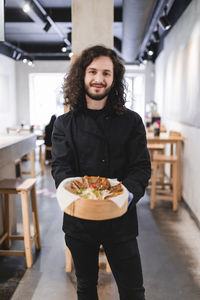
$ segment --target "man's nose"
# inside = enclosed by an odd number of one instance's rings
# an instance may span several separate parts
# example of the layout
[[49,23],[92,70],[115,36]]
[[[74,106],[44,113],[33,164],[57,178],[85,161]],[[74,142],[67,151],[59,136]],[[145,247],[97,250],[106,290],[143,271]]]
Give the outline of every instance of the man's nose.
[[103,81],[103,77],[102,73],[98,72],[97,74],[96,72],[95,81],[100,83],[101,82]]

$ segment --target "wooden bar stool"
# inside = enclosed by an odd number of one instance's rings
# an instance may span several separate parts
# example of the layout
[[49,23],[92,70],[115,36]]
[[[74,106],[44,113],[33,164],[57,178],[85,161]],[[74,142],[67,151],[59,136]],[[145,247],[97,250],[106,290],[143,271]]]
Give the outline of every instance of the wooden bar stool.
[[152,143],[148,143],[147,146],[150,156],[151,161],[153,158],[153,154],[155,153],[164,154],[165,149],[165,145],[163,144]]
[[[72,270],[72,256],[70,251],[68,247],[66,245],[66,272],[71,272]],[[107,273],[111,273],[111,269],[109,264],[107,260],[107,257],[106,259],[106,271]]]
[[[164,144],[154,143],[148,143],[147,146],[149,153],[151,162],[153,159],[154,154],[164,154],[165,152],[165,146]],[[159,167],[160,171],[159,173],[160,181],[162,181],[163,183],[165,174],[164,166],[162,163]],[[150,187],[152,183],[150,178],[149,183],[149,187]]]
[[40,148],[39,149],[39,155],[40,169],[36,174],[35,169],[35,150],[34,150],[29,153],[28,152],[28,157],[30,160],[30,171],[22,171],[22,175],[23,174],[29,175],[30,174],[32,178],[33,178],[40,174],[43,175],[44,175],[44,161],[42,148],[44,144],[44,141],[42,140],[36,140],[36,147]]
[[[10,249],[11,244],[11,240],[24,240],[24,245],[25,251],[7,250],[0,250],[0,255],[26,256],[26,264],[29,269],[33,264],[31,244],[34,241],[36,249],[40,249],[40,240],[39,225],[37,208],[36,195],[35,187],[36,179],[29,178],[25,180],[17,179],[5,179],[0,181],[0,193],[4,195],[5,201],[5,232],[0,239],[0,246],[4,242],[5,246]],[[21,198],[22,217],[23,223],[24,236],[12,235],[11,231],[10,220],[10,215],[9,202],[14,199],[9,199],[9,194],[20,194]],[[29,211],[28,196],[28,192],[30,191],[32,211],[32,215],[34,230],[34,236],[31,238],[30,225]]]
[[[173,155],[168,156],[160,154],[154,154],[152,164],[153,173],[152,176],[152,186],[150,200],[150,208],[153,209],[155,205],[155,200],[159,199],[164,200],[171,200],[172,202],[173,211],[176,211],[178,207],[178,197],[177,180],[177,176],[178,172],[177,167],[177,156]],[[172,176],[173,177],[169,178],[169,182],[163,183],[164,185],[165,186],[159,189],[157,186],[157,176],[158,166],[162,164],[165,166],[165,164],[170,164],[172,167]],[[164,188],[168,186],[168,189]]]

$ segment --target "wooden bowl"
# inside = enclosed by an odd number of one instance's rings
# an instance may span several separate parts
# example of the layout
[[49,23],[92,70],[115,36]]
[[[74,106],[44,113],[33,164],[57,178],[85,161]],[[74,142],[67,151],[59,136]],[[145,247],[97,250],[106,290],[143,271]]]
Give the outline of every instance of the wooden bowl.
[[64,211],[68,214],[82,219],[95,220],[103,220],[115,218],[119,217],[126,213],[128,205],[128,196],[121,208],[117,205],[111,200],[89,200],[84,198],[80,198],[70,204]]

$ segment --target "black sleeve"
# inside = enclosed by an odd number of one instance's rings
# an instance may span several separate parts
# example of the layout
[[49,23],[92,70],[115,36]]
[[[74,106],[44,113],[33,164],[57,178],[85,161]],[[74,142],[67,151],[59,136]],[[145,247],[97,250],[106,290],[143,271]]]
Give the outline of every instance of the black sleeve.
[[70,119],[68,118],[69,120],[64,122],[62,117],[60,117],[55,121],[52,136],[52,175],[55,181],[56,189],[58,186],[65,178],[74,177],[76,176],[75,172],[74,161],[74,155],[72,147],[70,145],[70,133],[69,126]]
[[127,188],[134,196],[134,202],[137,202],[143,196],[145,191],[145,187],[148,185],[148,181],[151,175],[151,167],[148,149],[147,148],[146,134],[144,126],[141,118],[137,113],[136,118],[136,122],[135,122],[131,137],[127,146],[128,156],[128,169],[126,178],[122,182]]

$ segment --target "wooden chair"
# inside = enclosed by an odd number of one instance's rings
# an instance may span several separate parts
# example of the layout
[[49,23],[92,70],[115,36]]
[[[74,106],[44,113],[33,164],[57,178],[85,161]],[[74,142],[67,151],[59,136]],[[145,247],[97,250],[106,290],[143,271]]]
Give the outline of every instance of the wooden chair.
[[[4,244],[9,249],[11,245],[11,240],[24,240],[24,251],[12,250],[0,250],[0,255],[4,255],[23,256],[25,255],[27,268],[31,267],[33,262],[32,255],[31,243],[34,241],[36,249],[40,249],[40,241],[39,224],[37,208],[36,196],[35,187],[36,179],[29,178],[25,180],[13,179],[5,179],[0,181],[0,193],[4,195],[5,201],[5,232],[0,239],[0,245]],[[10,209],[9,207],[10,201],[13,201],[13,199],[9,199],[9,195],[18,193],[21,197],[22,216],[24,235],[22,236],[18,235],[14,235],[11,233],[10,218]],[[30,191],[32,211],[32,215],[34,230],[34,235],[35,236],[31,237],[30,224],[29,212],[28,195],[29,190]]]
[[[151,180],[152,182],[150,201],[150,209],[154,209],[155,204],[155,200],[159,199],[166,200],[171,200],[172,202],[173,211],[176,211],[178,207],[178,197],[177,180],[177,176],[178,172],[177,167],[177,156],[173,155],[168,156],[159,154],[155,154],[153,157],[152,166],[153,172]],[[172,167],[172,176],[166,184],[164,181],[164,187],[162,183],[162,188],[159,188],[157,184],[157,178],[158,166],[161,164],[170,164]]]
[[[66,245],[66,272],[71,272],[72,270],[72,256],[70,251],[68,247]],[[111,269],[109,264],[106,258],[106,271],[107,273],[111,273]]]

